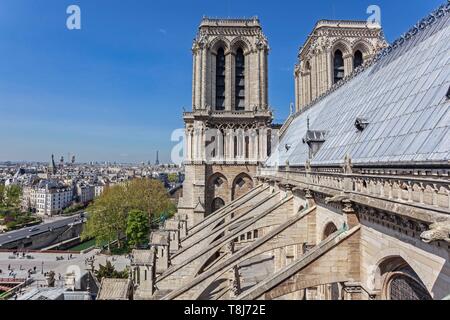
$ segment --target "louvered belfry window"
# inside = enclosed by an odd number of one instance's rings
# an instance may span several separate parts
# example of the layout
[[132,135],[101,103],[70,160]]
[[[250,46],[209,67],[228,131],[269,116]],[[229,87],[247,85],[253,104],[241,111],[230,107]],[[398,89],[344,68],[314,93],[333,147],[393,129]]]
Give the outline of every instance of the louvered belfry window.
[[334,56],[334,83],[336,83],[343,79],[345,74],[344,63],[342,51],[338,50],[336,50]]
[[235,71],[236,77],[235,82],[236,80],[235,87],[235,106],[236,110],[241,111],[245,110],[245,59],[243,51],[240,47],[236,53],[236,61],[235,65],[236,69]]
[[225,74],[226,70],[225,59],[224,49],[220,48],[217,53],[216,62],[216,110],[220,111],[225,110]]

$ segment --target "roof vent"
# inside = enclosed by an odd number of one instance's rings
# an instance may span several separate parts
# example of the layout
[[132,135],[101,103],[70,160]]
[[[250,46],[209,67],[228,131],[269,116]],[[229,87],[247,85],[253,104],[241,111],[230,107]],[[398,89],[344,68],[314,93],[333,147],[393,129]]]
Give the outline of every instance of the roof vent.
[[450,99],[450,86],[449,88],[446,95],[447,99]]
[[355,127],[360,131],[364,131],[369,124],[369,121],[367,119],[361,118],[357,118],[355,122]]
[[326,140],[327,131],[308,130],[305,137],[303,138],[303,142],[308,144],[309,148],[309,157],[310,159],[314,157],[317,153]]

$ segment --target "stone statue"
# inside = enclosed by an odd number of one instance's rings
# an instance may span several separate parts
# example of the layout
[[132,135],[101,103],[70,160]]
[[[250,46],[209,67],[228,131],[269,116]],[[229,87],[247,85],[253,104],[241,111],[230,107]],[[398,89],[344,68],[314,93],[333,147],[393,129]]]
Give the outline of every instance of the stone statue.
[[422,241],[426,243],[431,243],[437,241],[444,241],[448,243],[450,243],[450,220],[449,220],[445,218],[441,218],[443,219],[438,219],[435,223],[431,224],[428,231],[423,232],[420,237],[421,237]]
[[351,158],[349,154],[347,154],[344,159],[344,167],[343,165],[344,173],[347,174],[351,174],[352,172],[352,162]]
[[327,204],[332,203],[337,203],[341,202],[345,200],[348,200],[348,197],[344,195],[340,194],[333,197],[328,197],[325,199],[325,203]]

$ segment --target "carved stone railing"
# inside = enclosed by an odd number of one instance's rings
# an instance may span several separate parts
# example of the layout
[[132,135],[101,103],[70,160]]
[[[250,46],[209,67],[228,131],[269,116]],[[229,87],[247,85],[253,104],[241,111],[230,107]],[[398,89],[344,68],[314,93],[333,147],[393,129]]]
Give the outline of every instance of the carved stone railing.
[[300,183],[330,188],[339,191],[351,192],[392,201],[422,206],[446,213],[450,213],[450,180],[446,177],[417,176],[379,175],[345,173],[339,172],[340,168],[331,169],[327,172],[308,171],[303,169],[283,168],[260,168],[258,175],[261,180],[265,177],[274,177]]

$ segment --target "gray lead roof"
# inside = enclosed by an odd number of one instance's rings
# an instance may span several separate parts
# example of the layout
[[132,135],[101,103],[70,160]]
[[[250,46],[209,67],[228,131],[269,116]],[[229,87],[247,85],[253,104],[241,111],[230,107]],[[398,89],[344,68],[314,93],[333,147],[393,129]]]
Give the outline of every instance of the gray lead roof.
[[[356,76],[313,104],[305,111],[296,116],[284,134],[276,151],[267,161],[266,166],[285,165],[288,160],[290,166],[304,166],[308,158],[308,146],[303,140],[307,132],[307,118],[310,122],[310,130],[327,132],[325,143],[311,161],[312,165],[334,165],[343,163],[345,156],[350,155],[354,164],[415,163],[448,162],[450,158],[450,100],[446,96],[450,86],[450,3],[441,11],[433,14],[436,20],[419,29],[420,23],[407,36],[407,40],[403,37],[387,50],[374,62]],[[369,124],[362,132],[354,126],[357,118],[367,119]],[[292,147],[285,148],[286,144]]]

